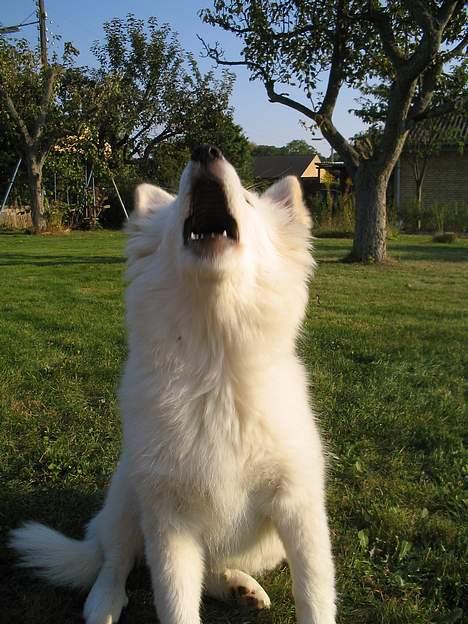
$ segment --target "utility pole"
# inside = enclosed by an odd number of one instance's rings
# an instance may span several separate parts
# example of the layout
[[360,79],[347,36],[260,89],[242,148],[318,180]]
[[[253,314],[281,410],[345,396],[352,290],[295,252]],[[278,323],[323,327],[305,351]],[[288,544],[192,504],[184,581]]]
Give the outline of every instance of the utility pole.
[[46,13],[44,5],[44,0],[37,0],[38,6],[38,18],[39,24],[40,44],[41,62],[43,68],[47,68],[48,64],[47,49],[46,22]]

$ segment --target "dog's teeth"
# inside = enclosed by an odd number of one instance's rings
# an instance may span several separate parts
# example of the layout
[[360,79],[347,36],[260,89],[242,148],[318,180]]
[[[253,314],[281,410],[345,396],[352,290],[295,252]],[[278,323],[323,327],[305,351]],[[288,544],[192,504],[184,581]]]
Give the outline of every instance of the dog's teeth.
[[216,235],[213,231],[211,234],[211,238],[214,239]]
[[223,237],[227,238],[227,232],[228,231],[224,230],[222,236],[223,234]]
[[200,239],[204,239],[204,234],[200,234],[199,237]]
[[197,236],[193,233],[195,232],[191,232],[191,237],[190,235],[191,240],[196,240],[197,238]]

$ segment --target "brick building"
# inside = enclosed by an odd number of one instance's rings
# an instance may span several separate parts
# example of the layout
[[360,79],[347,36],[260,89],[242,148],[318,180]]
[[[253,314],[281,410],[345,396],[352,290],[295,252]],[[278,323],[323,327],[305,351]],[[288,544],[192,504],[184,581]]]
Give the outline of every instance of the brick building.
[[397,208],[417,203],[418,198],[416,178],[423,174],[421,193],[421,207],[426,210],[436,203],[450,205],[457,203],[468,203],[468,116],[461,114],[455,114],[418,124],[410,135],[402,155],[394,173],[394,182],[395,204]]

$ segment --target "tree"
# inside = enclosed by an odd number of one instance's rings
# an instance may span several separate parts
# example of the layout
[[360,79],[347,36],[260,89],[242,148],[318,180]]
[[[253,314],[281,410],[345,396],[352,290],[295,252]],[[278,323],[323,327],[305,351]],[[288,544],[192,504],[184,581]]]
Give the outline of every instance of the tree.
[[279,156],[284,155],[284,147],[280,147],[271,145],[264,145],[262,144],[258,145],[251,143],[251,152],[253,156]]
[[[421,221],[423,197],[423,189],[428,163],[431,158],[439,153],[445,145],[458,146],[459,150],[463,151],[464,146],[463,127],[468,113],[467,109],[458,111],[456,103],[468,102],[468,61],[464,58],[460,64],[449,67],[447,72],[442,70],[433,95],[433,105],[439,110],[446,111],[445,102],[454,102],[454,112],[442,115],[428,116],[413,127],[408,136],[404,149],[409,158],[415,184],[415,202],[417,214],[417,228],[421,229]],[[353,112],[369,125],[368,131],[356,137],[362,146],[366,143],[371,152],[380,136],[385,118],[385,104],[389,97],[389,84],[382,83],[378,85],[368,85],[363,90],[363,95],[359,101],[360,107]]]
[[1,112],[8,116],[13,139],[25,162],[31,196],[31,209],[34,232],[40,231],[45,226],[42,186],[43,167],[49,150],[56,138],[57,127],[50,122],[54,106],[54,97],[58,79],[63,68],[57,64],[41,66],[37,54],[32,51],[26,41],[21,40],[14,47],[0,38],[0,96]]
[[251,144],[251,151],[253,156],[276,156],[292,154],[299,155],[309,155],[313,156],[319,153],[316,149],[303,140],[296,139],[291,141],[284,146],[281,147],[269,145],[261,145]]
[[[312,121],[345,163],[354,184],[356,199],[356,228],[350,260],[382,262],[386,256],[386,191],[389,178],[410,130],[418,121],[454,106],[452,101],[433,108],[432,99],[443,70],[450,62],[454,65],[468,43],[463,0],[399,0],[392,2],[373,0],[251,0],[245,3],[238,0],[215,0],[213,9],[200,12],[204,21],[232,33],[243,41],[242,59],[234,61],[226,59],[220,47],[205,44],[206,54],[221,65],[232,66],[245,65],[250,71],[252,79],[261,79],[270,101],[291,107]],[[371,146],[352,145],[333,123],[333,114],[342,86],[362,88],[372,83],[388,85],[388,97],[384,103],[384,119],[378,141]],[[295,84],[304,90],[306,104],[284,92],[284,85]],[[323,93],[320,86],[325,75],[326,83]]]
[[[86,203],[83,171],[120,176],[119,186],[129,187],[146,178],[156,175],[159,183],[174,187],[175,177],[190,156],[191,148],[198,142],[216,142],[244,175],[245,180],[250,177],[250,155],[247,141],[240,127],[234,123],[232,110],[229,104],[234,76],[226,70],[217,78],[213,72],[202,73],[193,57],[183,51],[176,36],[167,25],[160,26],[155,18],[150,18],[147,23],[130,15],[125,20],[115,19],[104,25],[105,37],[103,42],[95,44],[94,51],[100,65],[95,69],[74,66],[71,61],[77,52],[71,44],[67,44],[63,60],[42,68],[36,55],[23,40],[13,46],[0,41],[0,115],[0,130],[5,124],[8,130],[8,144],[16,145],[23,156],[29,173],[34,228],[36,232],[44,227],[46,219],[43,202],[43,169],[47,156],[52,155],[49,168],[68,180],[67,186]],[[3,146],[7,143],[5,137],[0,137]]]
[[305,140],[300,140],[296,139],[291,141],[285,145],[285,149],[286,153],[290,154],[307,155],[313,155],[317,154],[317,150],[312,146],[308,144]]
[[89,115],[98,129],[100,137],[106,139],[112,147],[112,166],[135,165],[145,175],[168,170],[164,162],[158,163],[160,157],[178,160],[174,148],[183,149],[184,158],[196,142],[216,142],[239,164],[248,158],[248,144],[240,128],[233,121],[229,100],[232,91],[234,76],[226,70],[219,79],[211,72],[203,74],[193,56],[184,52],[176,35],[167,24],[160,25],[155,17],[150,17],[146,23],[130,13],[126,19],[115,18],[104,25],[105,36],[102,43],[97,42],[93,49],[100,66],[91,74],[99,92],[91,103]]

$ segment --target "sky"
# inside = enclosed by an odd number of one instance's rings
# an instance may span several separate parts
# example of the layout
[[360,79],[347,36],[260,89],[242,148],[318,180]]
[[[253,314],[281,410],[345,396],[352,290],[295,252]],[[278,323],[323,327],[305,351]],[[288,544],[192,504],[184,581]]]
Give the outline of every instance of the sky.
[[[94,41],[103,38],[102,23],[115,17],[124,17],[130,12],[143,19],[156,15],[161,24],[167,22],[179,35],[183,48],[195,54],[203,70],[207,71],[213,67],[212,61],[201,58],[202,46],[196,35],[199,35],[209,43],[220,42],[229,60],[239,60],[240,42],[230,34],[202,23],[197,14],[200,9],[211,6],[211,0],[79,0],[44,0],[48,18],[47,26],[50,52],[55,51],[61,53],[64,41],[70,41],[80,50],[79,65],[92,65],[95,61],[90,49]],[[231,101],[234,111],[235,120],[243,129],[247,137],[254,143],[282,146],[294,139],[302,139],[311,142],[312,134],[299,123],[307,120],[295,111],[280,104],[269,102],[262,83],[250,81],[248,71],[243,68],[235,68],[237,77]],[[6,26],[34,20],[36,2],[32,0],[2,0],[0,6],[0,24]],[[344,90],[341,95],[335,112],[334,121],[338,128],[347,138],[363,129],[362,122],[347,111],[353,107],[356,92]],[[37,41],[38,35],[36,25],[24,27],[21,34],[33,42]],[[328,156],[331,150],[324,139],[312,143],[323,154]],[[287,93],[307,103],[302,93],[292,88]],[[61,35],[61,41],[56,41],[55,35]],[[322,136],[318,133],[312,136],[317,138]]]

